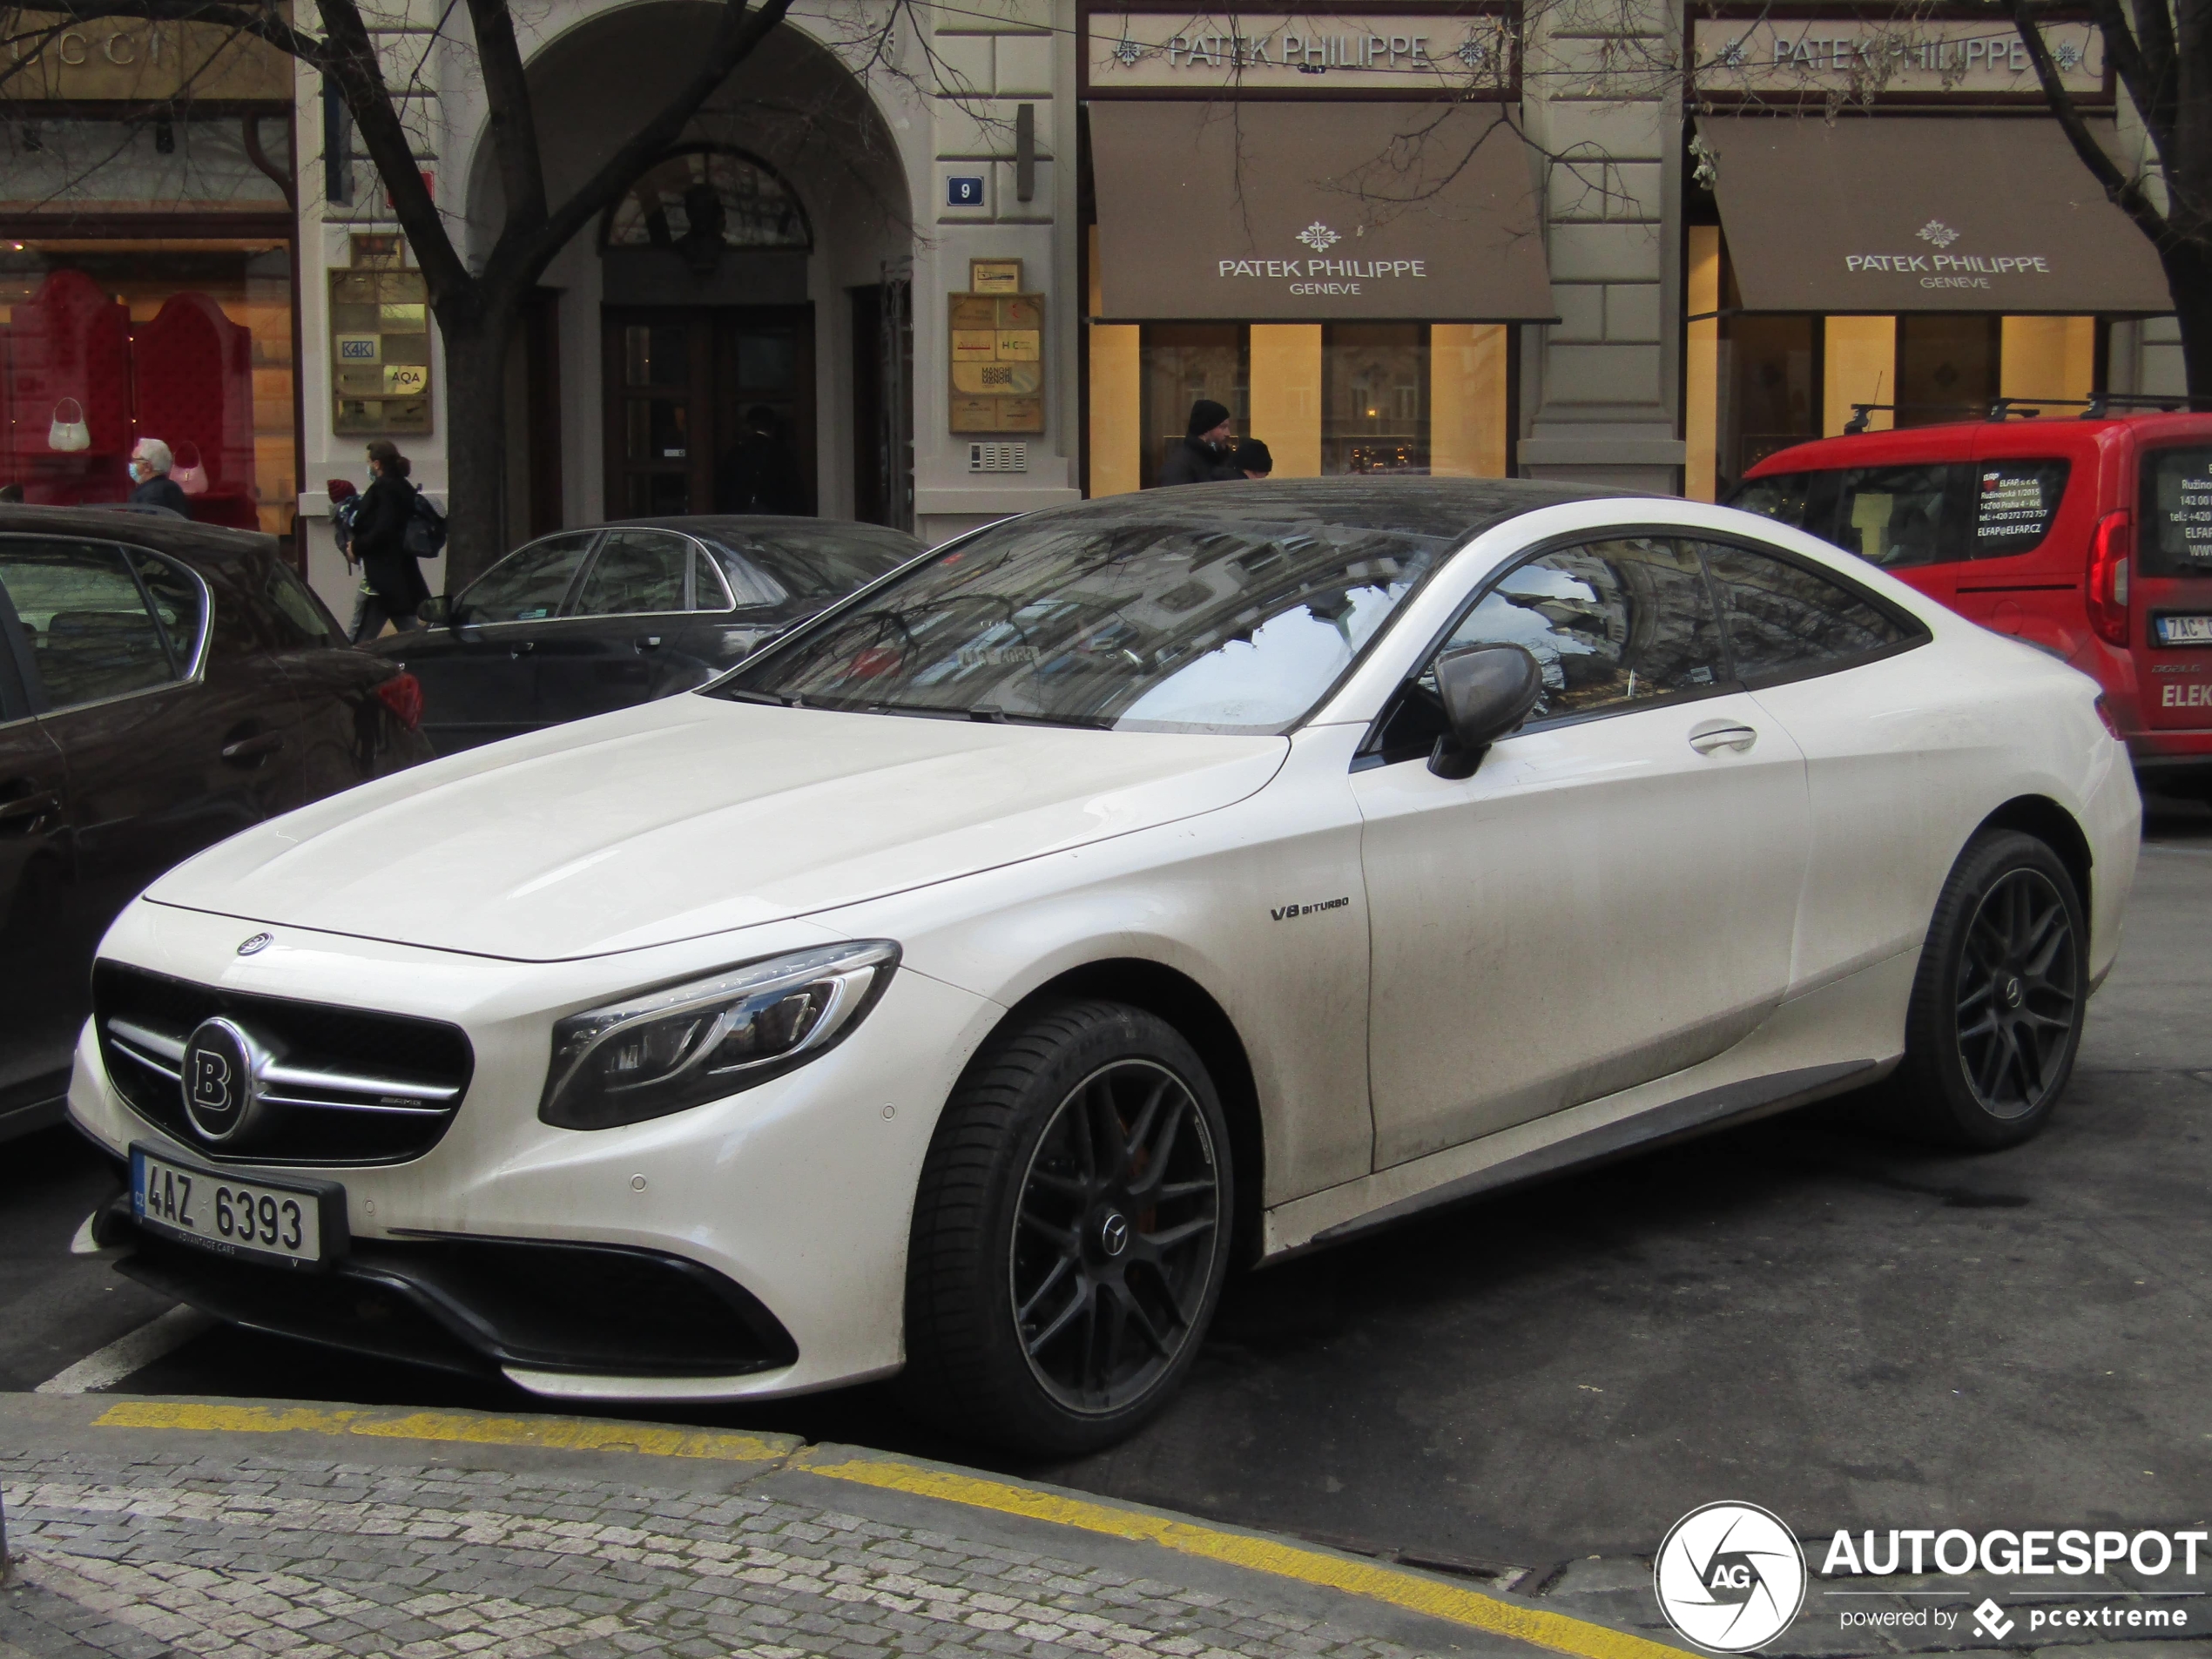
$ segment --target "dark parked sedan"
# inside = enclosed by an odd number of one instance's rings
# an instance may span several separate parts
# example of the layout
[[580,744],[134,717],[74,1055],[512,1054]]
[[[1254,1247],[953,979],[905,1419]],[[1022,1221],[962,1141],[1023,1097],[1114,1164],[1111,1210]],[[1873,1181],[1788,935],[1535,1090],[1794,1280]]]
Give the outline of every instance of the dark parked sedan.
[[624,522],[549,536],[512,552],[449,602],[433,601],[426,610],[441,625],[380,640],[369,649],[412,671],[423,685],[425,732],[441,754],[658,698],[703,685],[773,637],[926,550],[913,536],[877,525],[789,517],[691,516]]
[[157,875],[192,853],[264,819],[429,757],[417,725],[419,688],[402,671],[345,646],[343,631],[265,536],[206,528],[165,514],[0,506],[0,1140],[60,1118],[77,1034],[89,1010],[91,955],[112,917]]

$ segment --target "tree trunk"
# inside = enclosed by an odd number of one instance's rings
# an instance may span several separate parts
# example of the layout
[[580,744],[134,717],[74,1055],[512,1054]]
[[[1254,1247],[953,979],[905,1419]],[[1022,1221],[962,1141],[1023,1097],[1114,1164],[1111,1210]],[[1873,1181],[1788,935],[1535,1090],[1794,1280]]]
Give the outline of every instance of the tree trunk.
[[2188,390],[2193,398],[2212,398],[2212,253],[2197,245],[2175,238],[2160,252],[2181,334]]
[[507,452],[505,366],[514,316],[504,307],[489,307],[464,320],[439,318],[445,351],[448,535],[445,568],[446,594],[455,594],[509,550],[504,514]]

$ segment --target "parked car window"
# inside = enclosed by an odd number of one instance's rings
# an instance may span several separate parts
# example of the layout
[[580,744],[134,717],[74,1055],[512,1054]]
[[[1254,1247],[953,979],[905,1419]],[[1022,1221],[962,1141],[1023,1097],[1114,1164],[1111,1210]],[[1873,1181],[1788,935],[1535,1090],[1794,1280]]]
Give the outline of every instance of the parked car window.
[[1805,526],[1844,550],[1882,567],[1913,566],[1956,560],[1964,553],[1948,527],[1950,502],[1966,469],[1949,463],[1848,469],[1842,471],[1832,527]]
[[2063,459],[2007,459],[1976,464],[1971,556],[1977,558],[2013,556],[2034,550],[2045,539],[2065,493],[2071,466]]
[[1283,732],[1325,693],[1457,538],[1331,523],[1278,503],[1271,521],[1251,512],[1192,519],[1138,501],[1108,522],[1041,516],[1008,521],[915,565],[864,604],[757,657],[711,694],[834,708],[970,715],[1148,732]]
[[269,630],[280,649],[314,646],[339,647],[346,643],[324,608],[294,571],[280,559],[269,562],[266,594],[268,602]]
[[13,541],[0,544],[0,577],[32,648],[35,667],[49,708],[57,711],[159,686],[179,677],[179,668],[121,549],[97,544]]
[[2141,573],[2149,577],[2212,576],[2212,446],[2162,448],[2146,452],[2142,458],[2138,549]]
[[1806,515],[1817,473],[1775,474],[1749,480],[1739,486],[1727,504],[1795,528],[1806,528]]
[[572,615],[608,616],[682,611],[687,608],[686,577],[691,550],[689,540],[667,532],[641,529],[609,530],[587,577]]
[[795,597],[804,600],[836,599],[873,581],[920,554],[921,545],[901,533],[867,525],[793,521],[791,526],[714,538],[733,558],[749,569],[764,597],[749,603],[777,604]]
[[1925,636],[1865,597],[1804,566],[1774,556],[1726,544],[1705,547],[1706,562],[1719,591],[1736,678],[1754,686],[1841,667]]
[[557,614],[583,558],[597,533],[587,530],[551,536],[511,553],[463,592],[455,610],[472,624],[541,620]]
[[180,672],[189,672],[199,657],[202,631],[206,624],[205,590],[197,578],[168,559],[132,549],[127,555],[152,604],[153,614],[169,644],[172,659]]
[[[1672,540],[1635,537],[1597,542],[1554,550],[1519,565],[1497,581],[1459,624],[1440,652],[1479,644],[1517,644],[1531,651],[1542,669],[1544,690],[1529,718],[1534,721],[1620,709],[1667,697],[1710,691],[1727,679],[1717,617],[1695,551]],[[1433,689],[1433,665],[1423,671],[1422,683]]]
[[732,608],[732,603],[728,585],[714,558],[703,550],[695,548],[692,552],[692,595],[691,609],[700,611],[723,611]]

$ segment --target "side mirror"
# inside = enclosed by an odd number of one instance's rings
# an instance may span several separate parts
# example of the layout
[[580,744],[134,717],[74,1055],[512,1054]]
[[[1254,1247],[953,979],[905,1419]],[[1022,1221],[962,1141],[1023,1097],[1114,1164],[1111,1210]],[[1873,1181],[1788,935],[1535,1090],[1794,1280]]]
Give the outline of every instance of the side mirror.
[[448,626],[452,621],[452,608],[449,599],[443,596],[434,596],[420,603],[416,614],[419,620],[432,626]]
[[1517,644],[1498,644],[1465,647],[1438,658],[1433,667],[1451,732],[1438,739],[1428,762],[1429,769],[1439,777],[1460,780],[1473,775],[1488,745],[1520,727],[1541,696],[1543,685],[1541,666],[1529,651]]

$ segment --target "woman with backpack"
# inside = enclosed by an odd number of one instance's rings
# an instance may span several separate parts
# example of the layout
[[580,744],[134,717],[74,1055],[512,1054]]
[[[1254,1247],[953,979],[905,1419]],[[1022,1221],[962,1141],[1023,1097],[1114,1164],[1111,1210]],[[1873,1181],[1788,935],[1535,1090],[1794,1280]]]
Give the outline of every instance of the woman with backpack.
[[408,531],[422,504],[409,478],[412,465],[390,440],[378,438],[366,447],[373,482],[361,497],[352,523],[351,551],[361,565],[368,589],[352,643],[364,644],[378,636],[388,620],[401,633],[421,626],[417,609],[430,595],[418,564],[420,533],[411,541]]

